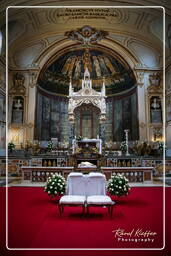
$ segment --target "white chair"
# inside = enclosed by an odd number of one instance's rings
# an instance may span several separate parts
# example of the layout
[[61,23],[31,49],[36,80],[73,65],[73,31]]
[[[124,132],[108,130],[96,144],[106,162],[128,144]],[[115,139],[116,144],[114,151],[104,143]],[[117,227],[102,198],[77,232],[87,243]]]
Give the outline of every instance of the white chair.
[[84,175],[81,173],[73,173],[75,172],[68,174],[67,182],[66,195],[62,196],[59,202],[59,209],[60,215],[62,214],[64,210],[64,206],[82,206],[83,212],[83,214],[85,209],[86,195],[86,184]]
[[100,173],[91,173],[88,175],[87,184],[87,197],[86,201],[87,207],[87,213],[89,213],[89,207],[92,206],[104,206],[108,208],[108,211],[112,217],[113,209],[113,205],[115,204],[111,199],[110,197],[106,195],[106,180],[105,175],[104,175]]

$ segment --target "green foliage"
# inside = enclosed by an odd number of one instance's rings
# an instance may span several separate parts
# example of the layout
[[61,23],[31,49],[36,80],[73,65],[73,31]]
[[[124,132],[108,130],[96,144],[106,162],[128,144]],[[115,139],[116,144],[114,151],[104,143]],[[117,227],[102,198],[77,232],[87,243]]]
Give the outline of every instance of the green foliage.
[[121,151],[126,152],[127,148],[126,141],[122,141],[124,142],[121,142],[120,147]]
[[167,149],[166,144],[164,148],[164,142],[160,141],[158,143],[158,149],[160,152],[164,152],[162,151]]
[[76,139],[77,141],[81,141],[83,138],[83,136],[79,135]]
[[8,145],[8,149],[10,150],[12,150],[16,147],[15,146],[13,142],[9,142]]
[[110,194],[113,195],[119,196],[128,195],[130,188],[130,187],[128,183],[128,179],[124,176],[120,174],[116,174],[118,175],[112,175],[107,184],[107,189]]
[[50,140],[48,143],[47,147],[48,151],[51,151],[53,147],[53,142]]
[[49,196],[54,196],[61,195],[65,193],[66,184],[66,180],[65,179],[62,175],[58,174],[56,174],[52,175],[52,176],[48,178],[47,183],[45,186],[44,191],[48,193]]

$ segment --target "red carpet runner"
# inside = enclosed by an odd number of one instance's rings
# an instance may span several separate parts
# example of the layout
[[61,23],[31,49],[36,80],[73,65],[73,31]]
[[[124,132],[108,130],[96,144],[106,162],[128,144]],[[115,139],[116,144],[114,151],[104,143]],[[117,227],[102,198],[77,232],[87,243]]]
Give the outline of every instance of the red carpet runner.
[[[90,208],[90,214],[87,216],[82,216],[80,207],[66,207],[62,217],[59,216],[58,209],[55,200],[50,199],[47,194],[44,193],[42,188],[27,187],[13,187],[9,189],[9,241],[8,246],[11,248],[76,248],[127,248],[131,247],[148,248],[162,248],[162,188],[158,187],[133,188],[129,196],[120,199],[114,208],[113,219],[110,218],[105,208]],[[121,240],[114,230],[121,229],[132,234],[124,235]],[[157,234],[142,235],[141,232],[149,231]]]

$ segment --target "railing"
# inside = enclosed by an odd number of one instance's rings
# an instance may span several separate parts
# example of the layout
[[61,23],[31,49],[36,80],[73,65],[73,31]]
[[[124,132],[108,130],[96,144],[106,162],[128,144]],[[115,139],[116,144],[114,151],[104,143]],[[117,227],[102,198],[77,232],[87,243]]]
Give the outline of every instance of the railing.
[[50,177],[52,174],[59,173],[66,178],[67,178],[68,174],[73,171],[74,168],[72,167],[39,167],[27,166],[23,166],[21,167],[22,175],[22,181],[40,182],[46,182],[48,177]]
[[137,182],[152,181],[153,179],[153,172],[154,168],[152,167],[101,167],[101,170],[105,175],[107,179],[110,179],[112,174],[119,174],[117,173],[124,175],[129,181],[130,182]]

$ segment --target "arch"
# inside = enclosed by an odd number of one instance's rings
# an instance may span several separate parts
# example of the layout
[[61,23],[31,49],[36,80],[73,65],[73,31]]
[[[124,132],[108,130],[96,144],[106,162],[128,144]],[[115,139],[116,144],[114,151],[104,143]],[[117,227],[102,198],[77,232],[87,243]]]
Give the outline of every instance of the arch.
[[[64,39],[52,45],[45,49],[45,50],[35,61],[39,67],[40,67],[41,71],[51,63],[58,57],[63,53],[64,53],[72,49],[80,47],[80,44],[73,43],[72,41]],[[139,61],[135,55],[127,48],[115,41],[111,39],[109,39],[103,40],[103,43],[100,43],[95,46],[104,50],[108,50],[114,53],[122,59],[132,70]]]

